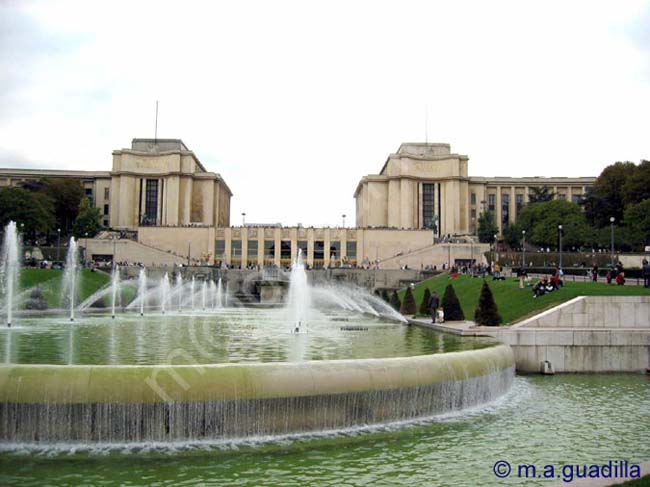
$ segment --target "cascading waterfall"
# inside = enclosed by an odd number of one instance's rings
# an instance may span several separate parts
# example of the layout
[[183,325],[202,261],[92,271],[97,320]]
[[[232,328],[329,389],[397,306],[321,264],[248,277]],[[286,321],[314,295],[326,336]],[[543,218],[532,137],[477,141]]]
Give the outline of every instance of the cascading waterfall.
[[222,281],[221,277],[220,279],[219,277],[216,290],[216,308],[223,308],[224,298],[223,294],[224,294],[222,282]]
[[69,310],[70,321],[74,321],[75,302],[77,291],[79,266],[78,261],[78,246],[74,237],[71,237],[69,243],[69,247],[66,258],[64,275],[63,280],[63,289],[61,299],[65,302],[66,298]]
[[111,304],[112,315],[113,320],[116,314],[116,304],[118,293],[120,277],[119,274],[119,266],[116,264],[112,272],[111,281],[112,305]]
[[138,282],[138,295],[140,302],[140,316],[144,316],[144,312],[147,290],[147,280],[145,268],[141,268],[139,273]]
[[170,287],[169,277],[167,271],[163,277],[160,288],[160,294],[161,310],[162,314],[165,314],[166,306],[169,295]]
[[15,299],[19,284],[20,262],[19,263],[20,245],[17,231],[16,222],[10,221],[5,227],[0,266],[0,283],[4,289],[4,305],[7,317],[6,322],[8,327],[11,327],[13,320],[13,312],[15,304]]
[[312,301],[310,288],[308,282],[302,255],[302,250],[298,249],[298,254],[292,266],[287,303],[287,307],[294,332],[299,333],[305,330],[307,320]]
[[183,293],[183,280],[181,275],[179,271],[176,280],[176,292],[178,296],[178,309],[179,313],[182,309]]

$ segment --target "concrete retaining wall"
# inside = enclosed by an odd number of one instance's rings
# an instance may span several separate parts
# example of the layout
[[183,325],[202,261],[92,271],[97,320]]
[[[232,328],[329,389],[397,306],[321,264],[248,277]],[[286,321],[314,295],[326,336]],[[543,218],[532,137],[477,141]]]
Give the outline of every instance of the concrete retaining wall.
[[550,361],[556,372],[642,372],[650,367],[650,296],[624,297],[609,296],[603,297],[590,296],[577,298],[533,317],[507,329],[499,329],[494,336],[513,347],[518,372],[539,372],[542,361]]

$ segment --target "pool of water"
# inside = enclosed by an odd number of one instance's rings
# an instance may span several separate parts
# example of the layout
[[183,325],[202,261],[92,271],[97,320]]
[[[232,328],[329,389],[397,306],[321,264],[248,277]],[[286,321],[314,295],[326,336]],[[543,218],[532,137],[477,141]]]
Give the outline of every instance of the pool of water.
[[606,463],[610,460],[644,461],[650,459],[650,378],[645,375],[602,375],[518,376],[508,394],[494,403],[472,410],[430,418],[413,423],[385,425],[380,427],[279,438],[262,438],[242,442],[98,447],[88,450],[82,446],[61,445],[34,450],[18,445],[4,445],[0,458],[0,485],[129,485],[302,486],[306,485],[323,486],[452,486],[547,485],[549,481],[539,479],[495,478],[492,467],[496,461],[504,460],[515,466],[519,464],[553,465]]
[[113,319],[109,316],[82,316],[72,323],[65,318],[23,318],[15,327],[0,329],[0,362],[22,364],[56,364],[129,365],[260,362],[401,357],[484,348],[496,342],[489,338],[461,338],[417,327],[412,327],[374,317],[342,311],[316,312],[307,325],[308,333],[294,334],[284,309],[226,308],[215,313],[195,314],[171,313],[141,317],[137,314],[122,314]]

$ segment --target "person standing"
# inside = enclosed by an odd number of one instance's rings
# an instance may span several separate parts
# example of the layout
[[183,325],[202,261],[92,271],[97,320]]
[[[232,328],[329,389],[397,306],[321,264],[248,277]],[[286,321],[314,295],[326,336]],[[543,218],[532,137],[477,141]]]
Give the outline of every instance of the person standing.
[[435,323],[436,321],[437,308],[439,307],[439,298],[436,292],[437,291],[432,291],[430,298],[429,297],[428,305],[432,319],[432,323]]
[[650,264],[647,259],[643,259],[642,271],[642,275],[644,283],[644,288],[650,288]]

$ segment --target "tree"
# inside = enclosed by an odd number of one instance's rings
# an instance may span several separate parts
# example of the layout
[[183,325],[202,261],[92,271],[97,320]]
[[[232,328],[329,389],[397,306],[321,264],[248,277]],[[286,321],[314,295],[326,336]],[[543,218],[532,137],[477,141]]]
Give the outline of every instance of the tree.
[[554,247],[558,245],[559,239],[559,225],[562,225],[562,241],[563,247],[579,246],[591,240],[591,231],[586,221],[584,214],[577,204],[562,199],[558,199],[532,205],[524,205],[519,216],[518,227],[526,230],[526,241],[536,245],[547,247]]
[[483,211],[479,217],[478,224],[478,235],[480,243],[494,243],[494,237],[498,232],[498,228],[495,222],[493,212]]
[[511,224],[504,229],[503,234],[504,241],[511,249],[518,248],[521,244],[521,238],[522,236],[520,226],[516,224]]
[[401,302],[397,293],[397,291],[393,291],[393,293],[391,296],[390,303],[393,308],[397,311],[400,311],[401,306]]
[[20,225],[20,227],[25,234],[34,238],[40,234],[45,234],[53,228],[54,222],[53,209],[51,201],[44,195],[40,193],[35,193],[19,187],[5,187],[0,190],[0,226],[4,227],[9,221],[14,221]]
[[547,185],[545,185],[540,187],[536,186],[531,187],[529,191],[529,204],[541,203],[550,201],[554,198],[554,194]]
[[406,290],[404,297],[399,310],[401,314],[406,315],[415,315],[417,312],[417,307],[410,285]]
[[423,293],[423,297],[419,310],[419,314],[421,315],[425,315],[425,316],[430,314],[429,304],[429,300],[431,296],[431,293],[428,287],[426,288],[425,288]]
[[622,191],[623,193],[623,198],[626,208],[631,205],[639,203],[650,198],[650,160],[642,160],[640,164],[636,166],[623,185]]
[[443,295],[442,306],[444,313],[444,317],[445,321],[464,321],[465,319],[460,303],[455,292],[454,287],[450,284],[448,284]]
[[62,229],[63,233],[70,230],[74,221],[78,214],[82,198],[84,198],[84,190],[81,181],[77,179],[43,179],[41,192],[49,197],[53,203],[57,227]]
[[598,177],[595,182],[591,196],[597,200],[588,203],[597,207],[598,213],[594,212],[589,215],[594,220],[590,222],[599,227],[603,227],[609,225],[609,219],[613,216],[618,223],[623,219],[624,209],[624,189],[629,179],[635,174],[636,166],[633,162],[618,162],[605,168]]
[[83,198],[80,203],[78,215],[73,225],[73,235],[78,239],[87,235],[87,236],[92,238],[99,232],[102,227],[101,224],[101,214],[99,209],[90,206],[90,203],[87,198]]
[[481,290],[478,306],[475,311],[474,320],[477,324],[489,326],[498,326],[502,320],[500,316],[492,293],[486,281],[484,281]]
[[635,240],[646,245],[650,243],[650,197],[636,204],[631,205],[626,209],[624,214],[626,226],[633,231]]

